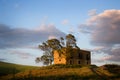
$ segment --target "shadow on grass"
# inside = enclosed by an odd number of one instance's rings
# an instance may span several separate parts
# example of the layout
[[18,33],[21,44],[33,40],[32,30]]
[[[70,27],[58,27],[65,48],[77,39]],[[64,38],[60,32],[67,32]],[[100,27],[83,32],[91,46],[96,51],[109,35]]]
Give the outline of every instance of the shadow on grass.
[[42,76],[36,77],[28,76],[21,78],[14,78],[10,80],[100,80],[98,77],[94,76],[85,76],[85,77],[77,75],[67,75],[63,76]]
[[4,67],[0,67],[0,76],[4,76],[10,74],[15,74],[19,72],[21,71],[16,69],[17,68],[11,67],[6,67],[8,68]]

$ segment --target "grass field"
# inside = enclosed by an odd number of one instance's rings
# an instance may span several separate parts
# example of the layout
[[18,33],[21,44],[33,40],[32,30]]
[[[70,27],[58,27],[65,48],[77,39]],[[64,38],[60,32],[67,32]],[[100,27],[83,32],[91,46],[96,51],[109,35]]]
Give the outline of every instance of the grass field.
[[21,65],[9,63],[4,62],[0,62],[0,76],[11,74],[16,74],[14,73],[22,72],[26,70],[35,69],[39,67],[29,66]]
[[[43,67],[39,67],[25,66],[12,64],[8,64],[6,63],[7,64],[1,63],[4,64],[3,67],[2,67],[0,67],[1,71],[2,69],[3,68],[3,73],[5,69],[5,67],[4,69],[5,65],[8,65],[9,65],[8,68],[9,66],[8,70],[11,71],[8,75],[1,76],[0,79],[1,80],[120,80],[120,71],[119,73],[120,69],[120,66],[116,65],[112,66],[114,65],[109,65],[105,66],[107,65],[100,67],[98,67],[94,65],[89,66],[73,65],[54,65]],[[14,66],[16,70],[16,73],[12,73],[12,67]],[[7,70],[7,66],[6,67]],[[18,73],[17,71],[18,69]],[[118,71],[115,71],[116,70]]]

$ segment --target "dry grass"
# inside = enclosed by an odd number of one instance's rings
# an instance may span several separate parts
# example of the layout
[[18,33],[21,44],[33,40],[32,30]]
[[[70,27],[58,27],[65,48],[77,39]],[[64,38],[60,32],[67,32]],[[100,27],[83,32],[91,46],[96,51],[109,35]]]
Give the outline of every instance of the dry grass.
[[[14,75],[10,75],[2,77],[1,80],[9,80],[7,79],[14,80],[103,80],[97,75],[91,70],[91,66],[85,66],[87,67],[83,66],[85,67],[80,66],[76,65],[78,66],[61,65],[54,65],[52,66],[42,67],[38,69],[28,70],[27,70],[23,72],[18,73]],[[110,79],[115,80],[120,79],[120,76],[117,76],[116,78],[115,74],[112,73],[107,70],[100,67],[97,68],[96,66],[97,73],[103,76],[104,77],[106,76],[110,78],[108,79]],[[106,80],[109,78],[105,78],[107,79],[103,79]]]
[[[29,70],[15,74],[14,78],[15,77],[19,79],[25,77],[23,78],[34,77],[47,77],[51,76],[56,77],[65,76],[63,77],[69,76],[73,76],[82,77],[80,78],[85,77],[95,76],[95,74],[91,71],[92,70],[87,67],[83,67],[81,68],[66,68],[52,69],[44,69],[46,68],[42,69],[41,68],[39,69]],[[12,79],[13,77],[13,75],[8,75],[8,76],[1,78],[4,79]]]

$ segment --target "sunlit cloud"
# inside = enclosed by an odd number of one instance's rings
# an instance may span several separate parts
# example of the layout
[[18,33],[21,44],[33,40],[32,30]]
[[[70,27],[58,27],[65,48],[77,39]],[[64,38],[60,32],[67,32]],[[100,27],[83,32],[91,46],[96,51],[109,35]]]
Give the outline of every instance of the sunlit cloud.
[[109,59],[113,58],[113,56],[106,56],[100,59],[103,61],[106,60],[111,60]]
[[51,35],[47,38],[50,39],[56,39],[56,36]]
[[119,28],[120,22],[120,10],[108,10],[104,11],[104,12],[92,17],[89,19],[88,18],[88,22],[85,24],[80,25],[79,28],[84,29],[82,30],[86,30],[90,32],[91,32],[92,43],[95,45],[110,45],[119,44],[120,42],[120,36],[119,38],[120,30],[120,26]]
[[[87,22],[83,24],[82,23],[79,27],[79,29],[82,29],[84,31],[88,31],[91,37],[91,44],[97,47],[98,47],[98,51],[97,48],[92,51],[95,53],[103,53],[108,55],[108,57],[104,57],[100,60],[103,60],[116,61],[120,60],[120,47],[117,47],[117,49],[112,49],[116,46],[114,45],[120,45],[120,36],[119,38],[120,30],[120,10],[105,10],[105,11],[99,14],[97,14],[93,16],[91,16],[88,20],[87,18]],[[94,10],[93,11],[94,13]]]

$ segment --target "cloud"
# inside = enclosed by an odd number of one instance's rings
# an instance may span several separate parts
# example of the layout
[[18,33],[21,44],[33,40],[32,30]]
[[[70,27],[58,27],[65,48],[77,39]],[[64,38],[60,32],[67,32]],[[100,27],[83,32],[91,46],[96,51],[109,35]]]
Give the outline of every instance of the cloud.
[[70,21],[66,19],[62,21],[63,26],[64,25],[67,25],[69,22]]
[[100,61],[109,60],[114,56],[106,56],[100,59],[102,60]]
[[72,25],[71,24],[68,31],[70,34],[74,34],[76,31],[74,26]]
[[90,18],[88,20],[85,24],[81,24],[79,27],[79,29],[82,29],[91,33],[91,35],[92,41],[91,39],[92,44],[97,45],[112,45],[119,44],[120,42],[120,36],[119,38],[120,30],[120,26],[119,28],[120,22],[120,10],[106,10],[102,13],[98,14],[97,15]]
[[116,50],[108,51],[111,53],[108,53],[108,55],[101,58],[100,60],[103,61],[110,61],[119,62],[120,58],[120,48],[118,49],[114,49]]
[[105,61],[100,59],[99,59],[95,59],[91,62],[96,63],[101,63]]
[[2,58],[0,58],[0,61],[6,61],[6,59]]
[[0,48],[6,48],[19,47],[29,45],[36,43],[39,43],[45,41],[50,37],[48,36],[53,36],[57,37],[64,36],[65,34],[59,30],[53,25],[50,24],[46,25],[39,26],[41,27],[37,29],[38,30],[34,29],[33,30],[22,28],[12,28],[8,26],[1,24],[0,25],[0,45],[1,43]]
[[115,61],[119,62],[120,60],[120,48],[115,48],[117,49],[112,49],[110,54],[109,52],[110,57],[111,56],[108,60]]
[[50,39],[56,39],[56,37],[51,35],[47,38]]
[[84,24],[80,24],[78,28],[78,31],[85,34],[91,34],[93,29],[94,28],[89,26],[94,26],[94,25],[87,23]]
[[16,56],[22,59],[27,59],[31,57],[33,57],[33,55],[29,53],[24,52],[17,50],[12,50],[11,49],[10,54],[14,55],[18,55]]
[[68,28],[69,26],[68,33],[74,34],[76,31],[76,29],[74,25],[69,22],[70,21],[66,19],[62,21],[63,26],[64,25],[67,25]]
[[89,16],[93,16],[97,15],[96,9],[93,9],[89,11],[88,14]]
[[120,46],[118,46],[116,49],[115,46],[118,45],[120,45],[120,10],[105,10],[105,11],[99,14],[95,14],[97,15],[91,16],[88,20],[87,18],[87,22],[84,24],[79,25],[79,29],[82,29],[84,31],[88,31],[91,37],[91,44],[97,47],[102,47],[100,48],[98,49],[100,50],[93,50],[93,52],[97,54],[98,53],[103,53],[109,55],[106,57],[101,58],[101,60],[116,61],[117,63],[120,59]]
[[120,22],[120,10],[108,10],[106,11],[105,11],[102,13],[90,19],[91,24],[94,23],[92,24],[97,23],[94,25],[96,25],[95,29],[93,31],[92,36],[93,34],[92,38],[92,42],[94,42],[94,44],[99,44],[97,45],[101,44],[104,45],[102,44],[109,45],[107,44],[111,45],[118,44],[120,43],[120,36],[119,38],[120,30],[120,26],[119,28]]
[[119,62],[120,58],[120,47],[115,48],[114,46],[107,47],[105,46],[103,47],[97,47],[99,48],[96,47],[95,49],[91,50],[93,54],[97,54],[95,55],[100,54],[102,54],[104,56],[100,58],[100,56],[97,61],[99,60],[100,61],[110,61]]

